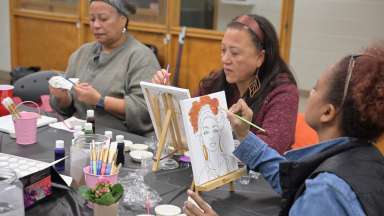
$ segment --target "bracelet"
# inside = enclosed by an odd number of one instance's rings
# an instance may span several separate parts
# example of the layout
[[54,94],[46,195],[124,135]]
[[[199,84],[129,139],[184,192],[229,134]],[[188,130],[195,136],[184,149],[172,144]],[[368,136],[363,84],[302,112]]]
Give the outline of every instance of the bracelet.
[[103,96],[101,96],[99,100],[96,104],[96,108],[104,109],[105,105],[105,97]]

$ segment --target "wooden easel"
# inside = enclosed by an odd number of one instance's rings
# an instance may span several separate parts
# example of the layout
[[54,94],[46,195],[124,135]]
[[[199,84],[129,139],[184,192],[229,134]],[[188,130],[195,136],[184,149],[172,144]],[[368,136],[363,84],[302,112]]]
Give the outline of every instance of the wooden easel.
[[[145,89],[146,93],[148,96],[149,105],[151,108],[155,121],[154,127],[156,127],[158,137],[158,146],[155,157],[155,161],[152,168],[154,172],[158,171],[162,152],[165,146],[169,132],[170,134],[171,142],[170,144],[175,148],[173,153],[178,152],[183,153],[188,150],[183,142],[181,135],[180,129],[175,112],[174,102],[172,94],[168,93],[163,93],[162,92],[160,96],[152,95],[148,89]],[[230,191],[234,191],[234,181],[238,179],[246,173],[246,168],[240,168],[216,179],[210,181],[198,186],[192,182],[191,189],[198,193],[200,191],[209,191],[222,186],[226,184],[230,184]],[[162,101],[164,110],[162,110],[160,104],[160,100]]]
[[214,189],[222,186],[229,183],[230,191],[234,191],[235,190],[234,186],[234,182],[246,173],[246,169],[247,168],[243,167],[229,173],[225,175],[210,181],[198,186],[193,182],[192,181],[191,189],[197,193],[202,192],[214,190]]
[[[147,89],[147,94],[149,95],[150,105],[153,111],[155,119],[156,124],[154,125],[160,133],[160,137],[158,137],[158,145],[155,157],[156,158],[151,171],[158,171],[162,152],[166,143],[167,139],[168,132],[170,132],[171,138],[171,143],[174,148],[174,153],[179,152],[183,154],[187,150],[185,146],[182,142],[181,134],[179,125],[176,117],[175,110],[173,102],[173,96],[168,93],[161,93],[161,97],[152,96]],[[164,106],[164,117],[162,120],[161,116],[160,99],[161,98]],[[160,126],[160,121],[162,123]]]

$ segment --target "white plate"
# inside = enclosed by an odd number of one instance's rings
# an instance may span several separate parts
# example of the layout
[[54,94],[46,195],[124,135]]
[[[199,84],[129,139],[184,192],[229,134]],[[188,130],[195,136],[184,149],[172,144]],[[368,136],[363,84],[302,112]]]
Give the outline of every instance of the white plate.
[[124,151],[128,151],[132,150],[133,142],[129,140],[124,140],[125,148],[124,146]]
[[131,148],[131,151],[141,150],[143,151],[148,150],[148,145],[142,144],[133,144]]
[[155,206],[155,211],[156,215],[161,216],[179,216],[177,215],[181,214],[181,208],[177,207],[179,206],[171,205],[160,205],[156,207]]
[[137,151],[131,151],[129,154],[133,160],[137,162],[141,162],[142,159],[151,158],[153,157],[153,153],[148,151],[144,151],[138,150],[140,151],[135,150]]

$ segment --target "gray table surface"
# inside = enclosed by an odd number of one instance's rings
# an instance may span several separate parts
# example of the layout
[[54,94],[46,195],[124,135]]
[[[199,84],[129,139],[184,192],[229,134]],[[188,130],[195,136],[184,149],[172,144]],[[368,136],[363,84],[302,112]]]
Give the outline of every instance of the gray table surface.
[[[277,215],[280,208],[280,198],[271,188],[267,182],[261,177],[256,180],[253,179],[249,185],[241,185],[236,183],[235,188],[235,192],[229,192],[228,187],[225,186],[209,192],[201,193],[205,200],[221,215]],[[14,139],[10,138],[8,134],[0,133],[0,152],[6,153],[38,160],[48,162],[54,161],[54,154],[55,140],[60,139],[65,140],[65,146],[66,154],[69,154],[72,136],[72,133],[67,132],[51,128],[46,126],[38,129],[38,143],[25,146],[16,144]],[[187,198],[185,191],[189,188],[192,180],[192,172],[190,168],[180,168],[180,169],[168,171],[160,171],[156,173],[150,173],[145,178],[145,182],[162,196],[162,203],[173,204],[182,207],[184,202]],[[59,213],[48,209],[44,212],[37,206],[26,211],[26,215],[62,215],[69,215],[63,212]],[[147,138],[116,130],[108,129],[113,131],[113,135],[121,134],[135,143],[143,143]],[[140,210],[132,210],[128,208],[123,207],[123,215],[134,215],[144,213],[144,209]],[[127,154],[126,159],[126,166],[130,169],[138,167],[138,164],[132,163]],[[97,133],[104,133],[105,128],[101,126],[95,128]],[[68,174],[68,169],[70,166],[70,160],[66,160],[66,169],[65,173]],[[84,211],[84,215],[90,215],[90,211]]]

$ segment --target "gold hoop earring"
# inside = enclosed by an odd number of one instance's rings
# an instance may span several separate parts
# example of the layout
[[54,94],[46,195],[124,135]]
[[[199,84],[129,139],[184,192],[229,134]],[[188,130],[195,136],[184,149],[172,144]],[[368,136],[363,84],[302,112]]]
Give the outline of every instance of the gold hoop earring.
[[261,87],[261,83],[259,77],[259,69],[257,69],[257,70],[254,77],[253,78],[250,82],[249,87],[248,86],[250,97],[254,97],[260,88]]
[[206,148],[205,144],[202,144],[202,146],[204,158],[206,161],[209,159],[207,147]]

